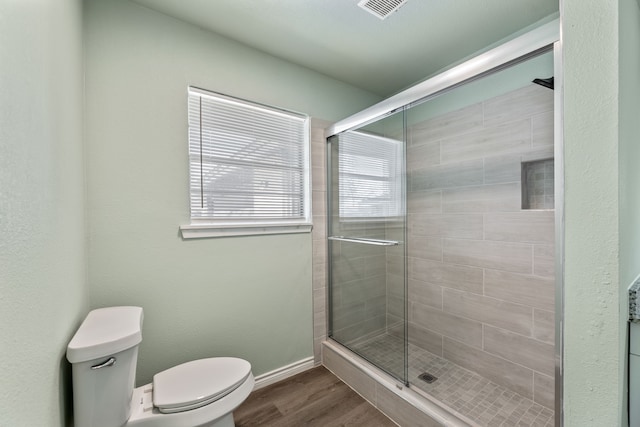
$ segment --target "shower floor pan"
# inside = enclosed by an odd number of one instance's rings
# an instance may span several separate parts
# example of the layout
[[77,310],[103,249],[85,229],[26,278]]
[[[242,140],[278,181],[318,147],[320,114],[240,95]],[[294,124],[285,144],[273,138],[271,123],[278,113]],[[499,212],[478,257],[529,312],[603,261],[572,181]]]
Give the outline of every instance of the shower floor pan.
[[[493,382],[474,372],[470,371],[416,346],[409,343],[409,381],[412,387],[427,394],[449,409],[471,420],[476,424],[483,427],[511,426],[518,427],[554,427],[554,411]],[[397,349],[403,345],[402,339],[388,334],[383,334],[350,346],[356,353],[366,354],[369,361],[380,366],[387,366],[394,372],[402,372],[403,356],[398,354]],[[429,382],[424,379],[435,379]]]

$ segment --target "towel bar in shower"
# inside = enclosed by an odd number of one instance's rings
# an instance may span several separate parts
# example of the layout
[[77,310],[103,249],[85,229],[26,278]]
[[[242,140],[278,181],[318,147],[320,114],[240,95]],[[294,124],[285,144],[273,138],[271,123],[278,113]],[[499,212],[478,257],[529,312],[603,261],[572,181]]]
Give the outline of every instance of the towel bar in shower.
[[327,239],[335,241],[341,241],[354,243],[358,243],[371,245],[384,246],[395,246],[399,245],[399,241],[376,239],[372,239],[352,237],[338,236],[331,236]]

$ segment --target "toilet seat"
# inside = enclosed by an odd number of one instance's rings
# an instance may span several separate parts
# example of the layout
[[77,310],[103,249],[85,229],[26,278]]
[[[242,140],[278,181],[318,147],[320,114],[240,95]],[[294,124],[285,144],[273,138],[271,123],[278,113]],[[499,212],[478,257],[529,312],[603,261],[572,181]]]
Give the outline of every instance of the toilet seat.
[[196,409],[209,404],[223,397],[238,388],[248,377],[251,373],[251,367],[250,363],[242,359],[227,357],[194,360],[171,368],[154,375],[153,380],[153,405],[162,413],[168,414]]

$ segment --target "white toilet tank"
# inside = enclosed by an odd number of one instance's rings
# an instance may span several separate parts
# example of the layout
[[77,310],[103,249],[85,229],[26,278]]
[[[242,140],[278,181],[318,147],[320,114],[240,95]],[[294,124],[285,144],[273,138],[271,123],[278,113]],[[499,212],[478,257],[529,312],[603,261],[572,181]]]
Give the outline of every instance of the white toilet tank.
[[110,307],[93,310],[89,313],[67,347],[67,358],[72,364],[74,415],[75,427],[122,427],[127,421],[131,413],[131,402],[135,380],[138,346],[141,341],[141,329],[144,311],[139,307]]

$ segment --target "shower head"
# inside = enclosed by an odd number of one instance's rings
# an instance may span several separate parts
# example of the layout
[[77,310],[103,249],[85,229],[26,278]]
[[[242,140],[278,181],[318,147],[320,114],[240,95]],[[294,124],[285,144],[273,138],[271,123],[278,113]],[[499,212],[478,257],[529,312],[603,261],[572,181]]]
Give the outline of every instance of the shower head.
[[534,83],[550,89],[553,90],[554,88],[554,78],[552,75],[552,77],[544,79],[537,78],[532,81]]

